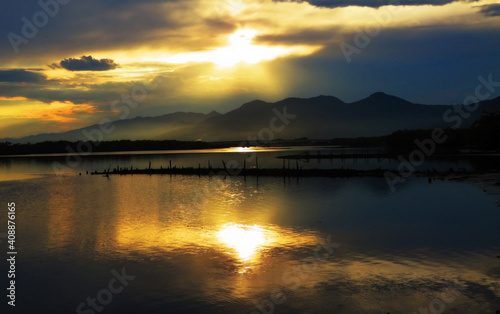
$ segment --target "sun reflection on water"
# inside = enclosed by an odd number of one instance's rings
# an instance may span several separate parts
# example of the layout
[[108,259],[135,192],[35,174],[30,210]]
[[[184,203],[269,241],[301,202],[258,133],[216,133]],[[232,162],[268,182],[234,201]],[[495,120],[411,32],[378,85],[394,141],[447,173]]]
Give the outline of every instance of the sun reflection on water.
[[247,147],[238,147],[236,150],[241,153],[252,152],[256,151],[256,149],[255,148]]
[[250,259],[266,241],[263,229],[257,226],[250,226],[235,224],[229,224],[224,226],[221,230],[217,232],[217,238],[227,246],[235,250],[241,260],[246,261]]

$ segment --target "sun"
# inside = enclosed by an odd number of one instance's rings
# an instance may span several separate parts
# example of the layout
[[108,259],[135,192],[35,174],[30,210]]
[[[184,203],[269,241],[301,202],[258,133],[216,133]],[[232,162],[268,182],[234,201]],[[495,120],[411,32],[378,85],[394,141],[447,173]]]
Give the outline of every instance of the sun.
[[298,46],[296,47],[272,46],[258,45],[253,42],[254,38],[260,33],[254,29],[239,29],[228,37],[227,42],[227,46],[222,47],[209,51],[183,53],[164,58],[158,61],[169,63],[180,64],[192,62],[210,62],[218,65],[222,67],[229,67],[240,63],[255,64],[263,61],[267,61],[275,59],[279,57],[294,54],[308,54],[312,52],[314,48]]
[[281,55],[285,55],[287,53],[286,48],[280,47],[273,47],[254,45],[252,41],[258,33],[256,30],[248,29],[242,29],[237,31],[228,38],[228,46],[217,49],[213,51],[212,62],[222,66],[232,66],[242,62],[250,64],[255,64],[260,62],[274,59]]

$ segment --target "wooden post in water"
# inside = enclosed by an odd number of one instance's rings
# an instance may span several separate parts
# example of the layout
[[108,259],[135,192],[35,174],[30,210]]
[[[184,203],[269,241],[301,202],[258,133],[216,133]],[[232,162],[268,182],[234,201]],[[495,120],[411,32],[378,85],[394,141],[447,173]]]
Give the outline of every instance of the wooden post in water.
[[246,183],[246,159],[244,159],[243,166],[243,172],[244,180]]
[[169,161],[169,165],[170,171],[172,168],[172,163],[170,159]]

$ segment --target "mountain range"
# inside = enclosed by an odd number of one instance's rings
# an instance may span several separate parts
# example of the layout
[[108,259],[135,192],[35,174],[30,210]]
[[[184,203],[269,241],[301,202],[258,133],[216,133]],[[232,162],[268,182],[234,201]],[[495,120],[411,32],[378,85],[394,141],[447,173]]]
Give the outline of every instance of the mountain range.
[[[364,99],[349,104],[333,96],[319,96],[307,99],[299,98],[289,98],[273,103],[257,100],[252,101],[224,114],[213,111],[207,114],[187,112],[177,112],[155,117],[137,117],[132,119],[113,121],[114,131],[104,136],[105,141],[125,139],[136,140],[162,140],[169,139],[195,141],[233,141],[246,140],[250,137],[261,139],[291,139],[303,137],[321,139],[377,136],[386,135],[401,129],[423,129],[452,127],[454,123],[446,122],[442,115],[448,110],[456,108],[452,105],[430,105],[416,104],[395,96],[377,92]],[[98,128],[99,124],[86,127],[61,133],[47,133],[29,136],[18,139],[9,138],[0,140],[19,143],[66,140],[70,141],[89,140],[84,134]],[[491,112],[500,110],[500,97],[490,100],[482,101],[477,109],[466,118],[462,117],[462,127],[468,127],[486,111]],[[458,115],[458,113],[453,113],[449,116]],[[289,123],[284,126],[283,121]]]

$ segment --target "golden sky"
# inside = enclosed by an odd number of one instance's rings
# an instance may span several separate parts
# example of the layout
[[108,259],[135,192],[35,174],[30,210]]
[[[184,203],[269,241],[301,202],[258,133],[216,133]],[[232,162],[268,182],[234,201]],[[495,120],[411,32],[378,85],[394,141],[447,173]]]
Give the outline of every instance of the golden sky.
[[134,105],[127,117],[154,116],[179,111],[193,111],[205,113],[215,110],[224,113],[254,99],[275,101],[288,97],[312,97],[321,94],[334,95],[346,101],[358,100],[375,91],[383,91],[417,102],[434,104],[458,102],[473,91],[478,75],[499,74],[500,31],[500,5],[495,1],[433,1],[425,0],[377,1],[318,0],[302,1],[240,0],[126,1],[71,1],[53,0],[44,8],[36,1],[26,1],[6,4],[0,24],[3,36],[0,54],[0,138],[25,136],[45,132],[59,132],[94,124],[103,118],[118,119],[120,114],[111,104],[116,100],[125,101],[123,97],[132,96]]

